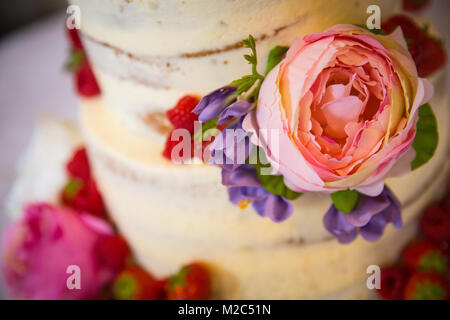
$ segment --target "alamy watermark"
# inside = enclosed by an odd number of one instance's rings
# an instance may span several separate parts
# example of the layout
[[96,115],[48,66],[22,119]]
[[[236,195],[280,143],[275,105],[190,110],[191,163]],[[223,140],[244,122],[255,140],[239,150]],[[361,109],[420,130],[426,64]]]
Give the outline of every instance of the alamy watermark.
[[67,8],[66,12],[68,16],[66,20],[66,26],[69,30],[76,29],[80,29],[81,27],[81,9],[79,6],[75,5],[69,5]]
[[66,270],[66,273],[71,275],[67,278],[66,283],[66,285],[69,290],[81,290],[81,270],[79,266],[75,265],[69,265]]

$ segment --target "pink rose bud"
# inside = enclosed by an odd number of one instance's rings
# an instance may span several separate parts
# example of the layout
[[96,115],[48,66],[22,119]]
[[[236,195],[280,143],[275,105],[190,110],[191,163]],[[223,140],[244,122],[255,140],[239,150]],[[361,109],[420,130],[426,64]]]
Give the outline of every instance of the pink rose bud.
[[[245,130],[255,132],[252,141],[264,149],[272,166],[284,177],[287,186],[298,192],[316,191],[330,193],[350,188],[371,196],[376,196],[382,192],[385,177],[407,173],[414,158],[414,151],[410,148],[415,137],[418,108],[430,100],[434,89],[429,82],[418,77],[416,68],[400,29],[387,36],[375,35],[364,29],[350,25],[338,25],[320,34],[312,34],[294,41],[282,62],[270,72],[262,84],[256,109],[247,115],[243,125]],[[275,129],[278,139],[273,139]]]
[[114,272],[99,262],[96,253],[96,248],[99,240],[114,233],[111,226],[105,222],[91,215],[80,213],[67,209],[56,208],[43,203],[29,205],[25,208],[23,217],[8,228],[4,234],[2,245],[3,273],[6,284],[12,297],[19,299],[87,299],[99,297],[102,288],[112,280]]

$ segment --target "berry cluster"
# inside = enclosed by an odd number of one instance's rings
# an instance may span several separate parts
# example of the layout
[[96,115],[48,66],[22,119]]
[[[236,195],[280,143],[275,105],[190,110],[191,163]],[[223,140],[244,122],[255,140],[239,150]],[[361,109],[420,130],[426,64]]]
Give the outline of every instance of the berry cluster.
[[[211,282],[208,270],[201,263],[193,263],[182,268],[177,274],[165,279],[156,279],[137,264],[125,239],[119,234],[103,237],[97,244],[93,259],[97,259],[99,265],[107,267],[107,269],[115,271],[116,277],[95,299],[102,299],[166,300],[182,300],[206,299],[210,298]],[[88,155],[85,148],[78,148],[67,164],[66,168],[70,178],[62,193],[62,200],[63,204],[76,210],[89,213],[108,220],[106,210],[101,195],[98,190],[92,174],[88,159]],[[178,118],[181,124],[181,117]]]
[[137,266],[131,266],[122,270],[116,278],[112,287],[113,298],[124,300],[205,300],[210,298],[211,292],[211,280],[208,270],[201,264],[195,262],[184,267],[176,274],[169,278],[157,280],[143,269]]
[[[186,95],[181,98],[174,107],[167,111],[166,114],[169,121],[170,121],[174,128],[168,135],[162,155],[168,160],[172,160],[172,154],[174,147],[178,145],[181,142],[172,140],[172,133],[177,129],[186,129],[190,133],[191,139],[191,158],[193,158],[195,154],[203,154],[205,149],[211,141],[203,142],[198,145],[202,148],[201,152],[195,152],[194,148],[198,146],[194,142],[194,122],[198,120],[198,116],[192,112],[199,102],[197,97],[190,95]],[[184,158],[184,149],[180,149],[178,155],[181,159]]]
[[448,205],[448,197],[446,197],[443,203],[439,206],[433,205],[426,210],[420,221],[421,237],[407,246],[404,250],[401,257],[401,262],[396,266],[387,267],[382,269],[381,274],[381,288],[378,292],[383,299],[392,300],[398,300],[402,299],[411,300],[450,300],[449,279],[450,208]]

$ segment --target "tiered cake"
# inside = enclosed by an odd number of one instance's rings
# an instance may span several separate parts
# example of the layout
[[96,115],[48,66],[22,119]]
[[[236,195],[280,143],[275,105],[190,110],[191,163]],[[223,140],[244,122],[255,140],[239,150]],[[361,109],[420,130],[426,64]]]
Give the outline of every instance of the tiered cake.
[[345,2],[336,0],[223,0],[219,1],[201,0],[171,1],[143,0],[118,0],[102,1],[70,0],[81,7],[82,19],[81,28],[84,44],[103,93],[101,98],[82,101],[80,120],[98,183],[112,217],[131,245],[140,263],[157,276],[167,276],[185,264],[201,260],[211,267],[215,298],[239,298],[243,299],[276,298],[294,299],[309,298],[364,298],[371,294],[365,285],[367,266],[392,262],[401,249],[413,236],[416,230],[418,214],[439,192],[444,181],[447,167],[448,119],[447,97],[442,79],[436,81],[435,94],[432,103],[440,127],[440,144],[434,158],[423,167],[404,177],[386,181],[403,205],[403,229],[395,230],[389,227],[381,239],[373,243],[359,239],[348,245],[339,244],[324,228],[322,220],[332,201],[326,194],[309,193],[292,202],[294,213],[287,221],[278,224],[258,216],[250,207],[243,210],[229,202],[226,190],[221,184],[219,167],[207,165],[175,165],[161,156],[165,139],[171,128],[164,114],[185,94],[203,95],[245,74],[249,67],[242,58],[246,51],[240,42],[250,34],[255,37],[259,56],[265,57],[274,45],[289,45],[293,39],[314,32],[321,32],[336,24],[364,24],[368,16],[365,9],[372,4],[380,5],[382,15],[394,12],[397,3],[393,1],[351,0]]

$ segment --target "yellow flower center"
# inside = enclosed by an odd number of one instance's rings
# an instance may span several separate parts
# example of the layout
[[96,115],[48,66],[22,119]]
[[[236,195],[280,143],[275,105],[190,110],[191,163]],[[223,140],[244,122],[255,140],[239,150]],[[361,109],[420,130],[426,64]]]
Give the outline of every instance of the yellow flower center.
[[240,209],[246,209],[247,207],[250,203],[250,201],[248,200],[239,200],[241,201],[237,201],[239,202],[237,203]]

